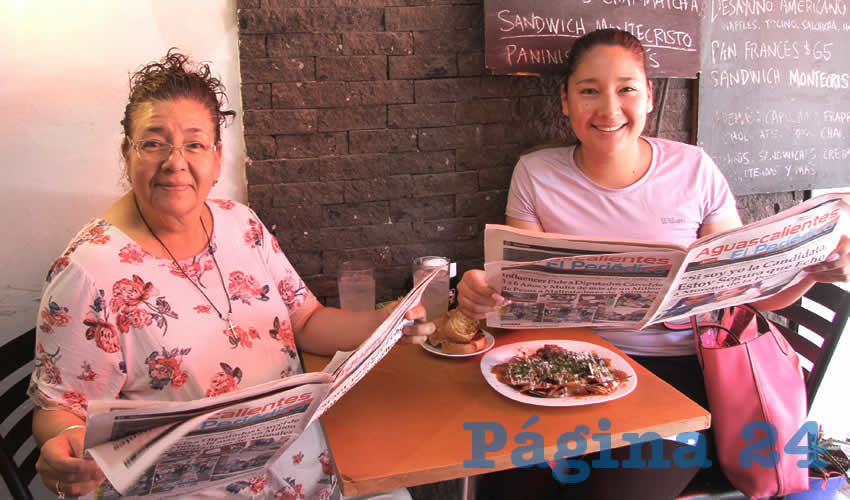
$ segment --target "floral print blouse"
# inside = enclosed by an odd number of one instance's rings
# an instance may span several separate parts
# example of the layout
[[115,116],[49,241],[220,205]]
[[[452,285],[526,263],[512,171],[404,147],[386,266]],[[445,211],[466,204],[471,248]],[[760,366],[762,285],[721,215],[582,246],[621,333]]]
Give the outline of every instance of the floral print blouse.
[[[149,254],[106,220],[95,219],[82,229],[48,271],[37,321],[36,360],[28,394],[42,408],[65,408],[84,418],[88,400],[117,398],[174,401],[186,401],[225,393],[302,372],[293,334],[293,325],[302,325],[319,304],[283,254],[276,240],[248,207],[229,200],[207,200],[214,222],[210,248],[179,263],[182,272],[171,259],[162,259]],[[201,496],[226,498],[236,495],[282,499],[326,499],[337,494],[332,462],[319,426],[311,426],[267,472],[217,489],[204,490]],[[156,481],[165,475],[150,473],[138,491],[156,487]],[[225,314],[231,306],[233,329],[221,319],[215,309]],[[195,280],[209,300],[187,279]],[[108,484],[99,494],[110,497]],[[195,471],[188,480],[204,475]]]

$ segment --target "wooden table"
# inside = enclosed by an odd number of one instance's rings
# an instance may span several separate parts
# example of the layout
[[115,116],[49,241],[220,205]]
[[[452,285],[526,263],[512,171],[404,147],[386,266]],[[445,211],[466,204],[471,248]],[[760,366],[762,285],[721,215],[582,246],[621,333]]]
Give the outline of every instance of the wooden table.
[[[358,495],[452,479],[512,468],[510,453],[516,446],[513,437],[532,415],[541,419],[526,430],[544,435],[546,459],[554,457],[558,435],[575,430],[576,425],[587,425],[592,433],[599,432],[598,421],[602,416],[611,420],[612,447],[623,446],[622,433],[654,431],[665,437],[710,427],[710,414],[587,328],[503,331],[496,334],[496,346],[530,340],[565,339],[596,343],[622,355],[636,368],[637,388],[627,396],[605,403],[571,407],[545,407],[522,404],[500,395],[487,384],[480,371],[481,355],[464,358],[448,358],[435,355],[418,346],[398,345],[322,417],[345,495]],[[472,459],[472,432],[463,428],[464,422],[500,422],[507,431],[507,444],[501,451],[486,454],[496,464],[492,469],[464,468],[463,461]],[[322,370],[328,358],[306,354],[303,359],[308,370]],[[599,451],[599,443],[588,438],[586,453]]]

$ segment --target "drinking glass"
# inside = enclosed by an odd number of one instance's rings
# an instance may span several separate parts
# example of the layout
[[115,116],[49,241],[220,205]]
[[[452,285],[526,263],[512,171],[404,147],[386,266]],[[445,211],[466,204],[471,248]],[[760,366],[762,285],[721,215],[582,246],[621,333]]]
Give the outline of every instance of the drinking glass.
[[448,258],[439,256],[425,256],[414,258],[412,267],[414,287],[434,269],[440,269],[439,273],[429,284],[422,296],[421,303],[426,308],[426,319],[430,321],[446,312],[448,308],[449,292],[449,267],[450,263]]
[[374,267],[370,262],[361,260],[352,260],[340,263],[338,273],[338,282],[340,302],[340,309],[354,311],[370,311],[375,309],[375,286]]

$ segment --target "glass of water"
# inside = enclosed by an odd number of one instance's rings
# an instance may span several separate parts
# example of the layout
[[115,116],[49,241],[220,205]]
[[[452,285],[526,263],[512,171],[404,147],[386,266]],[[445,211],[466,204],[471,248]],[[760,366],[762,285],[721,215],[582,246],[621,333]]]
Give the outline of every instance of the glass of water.
[[448,311],[449,289],[449,284],[450,280],[449,271],[449,267],[450,263],[448,258],[439,256],[423,256],[414,259],[412,267],[414,286],[424,279],[432,270],[436,269],[440,270],[438,274],[429,284],[422,296],[421,303],[426,308],[426,319],[430,321]]
[[375,283],[374,268],[370,261],[359,260],[340,262],[338,273],[338,284],[341,309],[352,311],[370,311],[375,309]]

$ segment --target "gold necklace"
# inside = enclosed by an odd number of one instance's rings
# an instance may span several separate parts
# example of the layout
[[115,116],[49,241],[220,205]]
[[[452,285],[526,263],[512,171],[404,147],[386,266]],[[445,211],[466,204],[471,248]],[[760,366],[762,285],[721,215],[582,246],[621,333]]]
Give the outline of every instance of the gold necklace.
[[213,260],[219,275],[221,285],[228,302],[228,310],[226,314],[222,313],[202,289],[199,284],[192,280],[179,263],[171,251],[158,236],[143,216],[136,198],[134,194],[133,198],[136,208],[142,221],[148,230],[166,251],[183,276],[197,289],[214,309],[220,318],[228,324],[228,328],[233,335],[236,335],[235,328],[231,321],[232,309],[232,303],[225,285],[221,271],[214,254],[211,244],[211,238],[205,227],[202,217],[199,217],[200,222],[207,239],[207,248],[209,253]]

